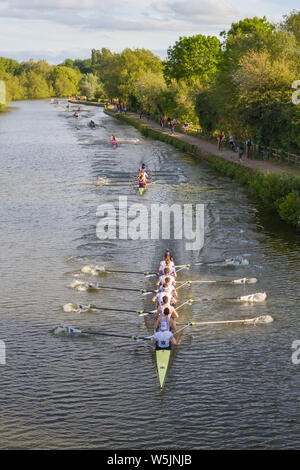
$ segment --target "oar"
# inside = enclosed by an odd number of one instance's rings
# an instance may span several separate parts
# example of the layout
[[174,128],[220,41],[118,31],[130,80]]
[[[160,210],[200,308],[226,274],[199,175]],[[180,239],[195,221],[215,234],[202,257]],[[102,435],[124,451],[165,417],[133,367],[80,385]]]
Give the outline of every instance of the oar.
[[[105,267],[102,268],[104,269],[96,269],[100,272],[107,273],[116,273],[135,274],[139,274],[143,275],[147,277],[156,276],[158,276],[158,273],[154,272],[146,271],[136,271],[118,270],[108,269],[107,271]],[[223,260],[218,260],[206,262],[200,262],[192,264],[188,264],[175,266],[177,268],[186,268],[188,269],[193,266],[197,266],[204,265],[214,264],[226,261],[228,261],[229,260],[221,259]]]
[[[190,280],[185,283],[190,285],[194,283],[198,283],[209,284],[209,283],[216,284],[235,284],[240,285],[249,284],[253,284],[257,282],[257,278],[241,278],[243,279],[229,280]],[[175,282],[179,282],[181,281],[177,281]]]
[[72,286],[73,285],[69,286],[75,288],[78,286],[86,284],[87,286],[87,288],[94,289],[106,289],[120,291],[140,292],[141,293],[144,295],[151,294],[155,292],[153,291],[148,291],[145,289],[125,288],[109,286],[104,286],[98,285],[96,282],[95,284],[91,283],[85,283],[81,284],[79,283]]
[[[177,307],[176,306],[176,311],[177,311],[181,308],[186,305],[190,305],[195,301],[192,299],[188,299],[188,300],[184,302],[184,303]],[[141,317],[146,316],[153,314],[155,314],[157,310],[155,308],[155,310],[148,312],[143,312],[139,313],[140,318]]]
[[256,303],[265,301],[267,297],[266,293],[259,292],[257,293],[251,294],[243,296],[237,297],[225,298],[227,297],[217,298],[207,298],[203,297],[203,298],[190,299],[191,302],[195,302],[198,301],[202,302],[209,301],[222,301],[226,300],[233,301],[250,302],[254,302]]
[[156,311],[145,312],[141,309],[142,310],[138,310],[122,309],[103,307],[99,307],[92,305],[72,304],[67,304],[64,306],[64,310],[68,312],[72,311],[89,310],[93,310],[110,311],[114,312],[131,313],[136,313],[141,315],[145,313],[149,314],[151,314],[155,312]]
[[157,273],[152,273],[148,271],[142,271],[144,272],[138,271],[134,271],[118,270],[114,270],[108,269],[110,270],[104,270],[104,272],[109,273],[118,273],[135,274],[141,274],[146,276],[153,275],[157,275]]
[[69,326],[65,326],[63,327],[58,327],[53,330],[54,335],[55,334],[59,334],[72,335],[76,336],[81,334],[92,335],[102,336],[115,337],[130,339],[137,340],[144,340],[148,341],[152,339],[152,336],[148,337],[141,337],[137,335],[125,335],[112,333],[102,332],[96,332],[81,330]]
[[199,262],[191,264],[177,265],[176,264],[175,268],[185,268],[183,267],[189,268],[193,266],[207,265],[212,264],[220,263],[229,260],[223,259],[222,260],[218,260],[207,262]]
[[136,335],[125,335],[109,333],[101,332],[91,332],[82,330],[81,332],[84,334],[88,334],[102,336],[116,337],[125,338],[136,340],[151,340],[151,337],[140,337]]
[[227,324],[240,323],[249,324],[266,323],[270,323],[274,321],[273,317],[269,315],[264,315],[260,316],[248,319],[228,320],[213,321],[191,322],[187,323],[189,324],[179,323],[176,322],[177,325],[196,326],[208,325],[221,324]]

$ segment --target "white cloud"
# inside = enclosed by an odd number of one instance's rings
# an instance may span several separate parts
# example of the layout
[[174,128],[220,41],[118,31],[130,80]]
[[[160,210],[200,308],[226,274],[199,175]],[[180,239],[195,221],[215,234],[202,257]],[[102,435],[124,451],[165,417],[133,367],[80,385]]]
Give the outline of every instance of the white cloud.
[[170,3],[164,3],[156,1],[152,3],[151,7],[165,19],[174,19],[177,21],[190,21],[193,23],[215,23],[221,20],[222,22],[231,21],[239,15],[239,12],[237,8],[232,6],[227,0],[189,0],[188,2],[185,0],[177,0]]
[[79,9],[79,10],[92,8],[96,6],[96,0],[28,0],[0,0],[0,3],[2,3],[8,7],[15,9],[17,8],[23,10],[43,10],[50,9],[48,10],[73,9]]
[[265,15],[274,21],[279,21],[280,15],[292,11],[293,5],[284,4],[279,0],[249,0],[245,2],[237,0],[92,0],[0,0],[0,55],[3,55],[3,49],[12,57],[27,59],[31,57],[44,57],[52,63],[62,61],[64,53],[71,58],[76,56],[68,52],[73,48],[77,48],[79,57],[87,57],[91,54],[84,52],[94,48],[107,47],[116,51],[129,47],[164,51],[177,40],[179,36],[188,36],[196,34],[214,35],[218,36],[220,31],[229,29],[231,23],[247,17]]

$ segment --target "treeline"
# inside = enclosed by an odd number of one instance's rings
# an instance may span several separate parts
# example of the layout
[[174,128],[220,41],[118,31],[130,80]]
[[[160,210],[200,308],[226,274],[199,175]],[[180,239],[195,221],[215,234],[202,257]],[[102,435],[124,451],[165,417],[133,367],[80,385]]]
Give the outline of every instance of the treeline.
[[66,59],[61,65],[51,66],[42,60],[19,63],[10,59],[0,58],[0,79],[6,80],[8,100],[70,96],[78,93],[94,98],[118,99],[137,111],[150,105],[151,114],[176,117],[178,121],[186,120],[200,126],[205,133],[211,134],[222,129],[227,135],[231,133],[238,139],[249,137],[257,144],[298,152],[300,148],[300,106],[292,103],[292,83],[300,78],[300,12],[294,10],[279,24],[272,24],[264,18],[247,18],[231,25],[230,29],[221,33],[221,39],[200,34],[189,37],[181,37],[174,45],[169,47],[167,60],[162,61],[149,50],[141,49],[126,49],[120,53],[114,53],[107,49],[92,50],[91,59],[81,60]]
[[163,114],[200,125],[205,132],[210,133],[223,129],[227,135],[231,133],[241,140],[250,137],[257,145],[300,151],[300,106],[292,103],[292,83],[300,77],[300,12],[294,11],[280,24],[275,25],[262,18],[247,19],[232,24],[230,29],[221,33],[221,41],[215,37],[201,35],[182,37],[168,49],[168,59],[164,62],[147,50],[134,50],[126,49],[121,53],[117,54],[105,49],[92,51],[91,72],[99,77],[103,84],[104,92],[111,98],[117,97],[135,110],[149,105],[153,114]]
[[45,60],[40,60],[36,62],[32,60],[20,63],[15,60],[6,58],[0,57],[0,80],[4,80],[6,87],[6,102],[27,99],[37,99],[48,98],[53,96],[62,97],[68,97],[79,93],[90,96],[103,96],[103,85],[97,76],[89,72],[91,69],[91,59],[83,60],[74,60],[68,59],[62,64],[56,66],[50,65]]

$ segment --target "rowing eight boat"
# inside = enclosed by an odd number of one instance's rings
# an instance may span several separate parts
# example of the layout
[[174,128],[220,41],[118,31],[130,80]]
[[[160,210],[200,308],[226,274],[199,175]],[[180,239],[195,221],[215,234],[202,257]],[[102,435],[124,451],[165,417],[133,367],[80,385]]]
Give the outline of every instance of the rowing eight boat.
[[161,390],[162,389],[163,389],[165,382],[171,354],[171,350],[156,350],[156,360],[158,375]]

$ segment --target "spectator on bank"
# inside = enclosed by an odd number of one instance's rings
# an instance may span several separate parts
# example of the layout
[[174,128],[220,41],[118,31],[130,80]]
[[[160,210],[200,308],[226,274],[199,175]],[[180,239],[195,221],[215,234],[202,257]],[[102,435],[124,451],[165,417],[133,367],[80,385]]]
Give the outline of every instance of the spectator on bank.
[[244,148],[242,143],[240,143],[237,148],[239,159],[240,163],[242,161],[243,151],[244,153]]
[[231,150],[235,151],[236,147],[234,140],[234,138],[232,134],[231,134],[229,138],[229,143]]
[[253,146],[252,142],[250,138],[249,137],[246,141],[246,156],[247,158],[251,158],[251,151]]

